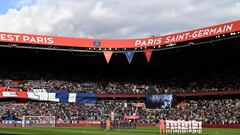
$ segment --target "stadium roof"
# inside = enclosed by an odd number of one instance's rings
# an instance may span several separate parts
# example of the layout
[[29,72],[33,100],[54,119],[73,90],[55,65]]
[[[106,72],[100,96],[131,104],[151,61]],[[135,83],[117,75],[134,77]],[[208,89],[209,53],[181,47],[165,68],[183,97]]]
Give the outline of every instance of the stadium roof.
[[147,38],[131,39],[98,39],[76,38],[64,37],[50,36],[23,34],[14,33],[0,32],[0,39],[1,47],[9,47],[9,46],[30,48],[59,49],[76,50],[91,51],[104,51],[102,50],[118,51],[122,49],[140,49],[154,48],[152,49],[159,48],[172,48],[178,46],[183,46],[177,43],[184,43],[188,45],[198,43],[194,42],[203,39],[210,41],[220,37],[225,38],[229,36],[240,36],[240,20],[237,21],[231,22],[223,24],[216,25],[208,27],[197,29],[184,32],[166,35]]

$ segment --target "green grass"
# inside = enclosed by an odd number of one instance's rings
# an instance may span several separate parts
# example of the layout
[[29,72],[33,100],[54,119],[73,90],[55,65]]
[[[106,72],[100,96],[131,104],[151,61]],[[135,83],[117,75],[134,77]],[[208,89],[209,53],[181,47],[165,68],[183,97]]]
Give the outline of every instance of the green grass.
[[[140,128],[133,130],[129,130],[125,129],[112,131],[105,131],[98,128],[0,128],[0,135],[159,135],[159,129],[157,128]],[[204,129],[202,135],[240,135],[240,129]]]

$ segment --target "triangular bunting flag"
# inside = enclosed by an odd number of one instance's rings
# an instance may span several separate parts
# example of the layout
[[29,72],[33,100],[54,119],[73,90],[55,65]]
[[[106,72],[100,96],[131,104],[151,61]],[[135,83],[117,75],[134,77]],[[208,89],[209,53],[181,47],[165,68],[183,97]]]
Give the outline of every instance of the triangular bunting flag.
[[152,54],[152,49],[147,49],[149,50],[144,50],[144,52],[146,56],[148,62],[149,62]]
[[134,51],[133,50],[129,50],[124,52],[128,60],[129,64],[131,63],[134,53]]
[[112,56],[113,52],[111,51],[103,51],[103,53],[108,64],[109,64],[109,62]]

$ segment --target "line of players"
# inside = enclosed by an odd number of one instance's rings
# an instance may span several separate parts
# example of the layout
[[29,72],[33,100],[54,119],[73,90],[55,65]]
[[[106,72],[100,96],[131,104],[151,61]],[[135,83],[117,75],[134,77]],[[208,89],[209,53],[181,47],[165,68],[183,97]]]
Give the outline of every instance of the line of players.
[[184,133],[201,134],[202,134],[202,121],[190,120],[192,121],[178,120],[164,120],[166,121],[160,120],[160,133],[176,133],[180,134]]

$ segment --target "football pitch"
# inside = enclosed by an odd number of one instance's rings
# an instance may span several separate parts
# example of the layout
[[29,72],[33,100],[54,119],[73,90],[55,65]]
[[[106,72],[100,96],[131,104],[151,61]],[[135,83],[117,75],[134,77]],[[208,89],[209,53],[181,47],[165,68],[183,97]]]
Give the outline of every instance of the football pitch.
[[[129,130],[125,129],[110,131],[105,131],[98,128],[0,128],[0,135],[158,135],[159,133],[159,129],[157,128],[140,128],[133,130]],[[240,135],[240,129],[204,129],[202,135]]]

